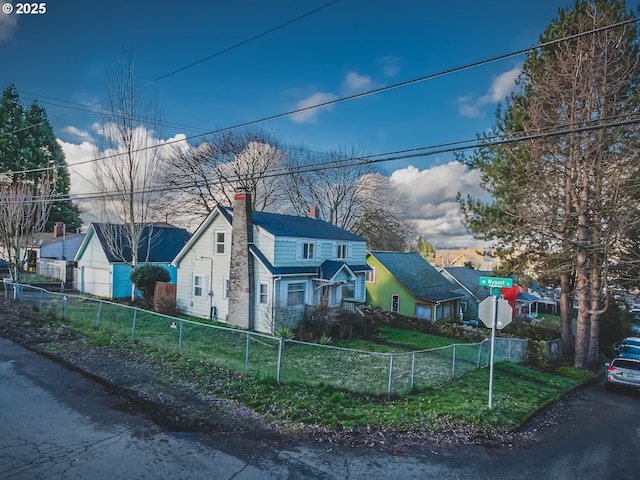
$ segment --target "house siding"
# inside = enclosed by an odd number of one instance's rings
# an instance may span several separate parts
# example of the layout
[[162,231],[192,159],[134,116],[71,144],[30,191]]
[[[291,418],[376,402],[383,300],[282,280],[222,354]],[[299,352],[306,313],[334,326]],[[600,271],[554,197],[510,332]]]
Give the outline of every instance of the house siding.
[[391,311],[391,304],[393,295],[399,295],[399,308],[398,313],[408,317],[414,317],[415,313],[416,299],[378,260],[371,256],[367,257],[367,264],[375,269],[375,283],[366,283],[366,304],[379,307],[386,311]]
[[[178,306],[184,313],[202,318],[208,318],[211,314],[211,307],[215,310],[214,315],[217,320],[226,321],[228,313],[228,302],[225,296],[224,279],[229,277],[230,253],[230,240],[231,230],[229,224],[222,216],[218,216],[209,227],[194,243],[191,249],[176,266],[178,271],[177,276],[177,292]],[[226,236],[225,245],[225,250],[223,254],[214,253],[215,241],[212,245],[210,233],[215,231],[224,231]],[[195,275],[203,278],[204,282],[202,290],[202,296],[195,296],[193,290],[193,283]],[[209,296],[210,290],[213,295]]]
[[[273,333],[280,326],[295,327],[303,317],[306,305],[315,305],[319,297],[313,286],[318,286],[316,268],[326,260],[337,260],[337,244],[347,244],[347,258],[339,259],[350,265],[364,265],[366,256],[366,241],[342,241],[324,238],[298,237],[294,235],[296,228],[289,216],[283,220],[290,227],[292,234],[275,234],[255,222],[253,232],[253,247],[259,252],[253,258],[252,282],[250,288],[255,289],[251,296],[253,315],[253,329],[266,333]],[[178,307],[185,313],[203,318],[209,317],[209,301],[215,307],[219,320],[225,321],[229,312],[229,299],[224,297],[224,281],[230,277],[231,249],[224,256],[212,255],[208,247],[210,232],[225,228],[231,239],[228,210],[219,207],[207,218],[173,262],[178,267],[177,296]],[[194,297],[193,290],[193,276],[205,276],[208,282],[212,279],[210,287],[214,297]],[[352,278],[343,272],[339,274],[339,280],[332,285],[334,306],[340,306],[343,294],[339,281]],[[287,301],[289,284],[302,283],[304,287],[304,298],[300,298],[300,292],[292,292],[292,297],[300,301],[299,305],[289,306]],[[364,275],[360,273],[354,283],[353,299],[365,301]],[[307,241],[316,245],[313,259],[301,260],[302,245]],[[267,303],[260,303],[260,284],[267,287]],[[288,268],[310,267],[307,274],[297,270],[288,270]],[[279,269],[280,273],[274,273],[270,268]],[[214,259],[211,264],[209,260],[202,257],[210,257]],[[345,232],[337,232],[338,235],[344,236]],[[270,217],[269,222],[276,222]]]
[[78,261],[78,277],[76,283],[76,288],[82,292],[101,297],[112,298],[112,268],[96,236],[92,235],[85,248],[83,255]]

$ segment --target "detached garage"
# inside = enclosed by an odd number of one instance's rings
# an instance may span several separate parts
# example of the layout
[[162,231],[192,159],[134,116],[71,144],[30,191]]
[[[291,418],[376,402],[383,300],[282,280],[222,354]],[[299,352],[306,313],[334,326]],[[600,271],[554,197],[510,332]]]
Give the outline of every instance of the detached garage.
[[[130,265],[132,254],[124,233],[124,225],[114,224],[92,223],[75,257],[77,266],[74,277],[74,286],[80,292],[104,298],[127,298],[131,296],[132,283],[129,278],[132,271]],[[170,272],[172,284],[176,282],[176,268],[168,265],[190,237],[186,230],[166,224],[148,224],[144,227],[138,250],[139,265],[150,263],[164,266]]]

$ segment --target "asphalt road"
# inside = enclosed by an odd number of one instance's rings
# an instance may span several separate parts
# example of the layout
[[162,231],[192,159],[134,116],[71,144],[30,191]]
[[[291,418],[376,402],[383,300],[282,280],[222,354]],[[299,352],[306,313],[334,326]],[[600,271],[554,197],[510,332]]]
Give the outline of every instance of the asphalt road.
[[186,435],[165,430],[115,395],[84,377],[0,337],[0,480],[75,479],[326,479],[457,479],[480,478],[503,479],[640,479],[640,395],[635,393],[611,393],[605,391],[602,384],[596,384],[578,392],[562,410],[563,418],[558,424],[545,429],[542,443],[528,448],[505,448],[463,447],[451,450],[431,451],[416,450],[401,456],[382,453],[372,449],[339,447],[323,444],[269,444],[231,435]]

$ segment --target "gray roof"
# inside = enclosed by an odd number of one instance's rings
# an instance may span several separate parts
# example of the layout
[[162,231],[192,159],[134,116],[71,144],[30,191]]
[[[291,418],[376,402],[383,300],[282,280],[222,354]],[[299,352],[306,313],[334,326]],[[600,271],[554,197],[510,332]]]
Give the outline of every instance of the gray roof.
[[[176,255],[189,239],[190,235],[186,230],[172,226],[148,224],[143,229],[138,248],[138,258],[141,262],[162,263],[170,263]],[[127,242],[124,233],[125,225],[118,224],[93,223],[92,226],[109,262],[109,263],[128,262],[132,260],[131,246]],[[107,239],[109,232],[119,236],[122,243],[122,259],[110,249]]]
[[[312,238],[347,241],[354,241],[365,242],[365,239],[348,231],[320,219],[290,215],[257,211],[253,211],[253,223],[275,236]],[[232,224],[233,213],[233,209],[229,207],[218,207],[227,220]]]
[[416,297],[421,299],[428,300],[433,302],[451,300],[461,298],[462,295],[453,291],[452,286],[438,271],[416,252],[384,252],[374,251],[369,253],[375,258],[399,281]]
[[490,289],[486,287],[481,287],[479,284],[479,280],[481,276],[490,277],[494,274],[491,271],[477,270],[464,266],[461,267],[446,267],[443,269],[454,278],[480,301],[486,299],[490,294]]

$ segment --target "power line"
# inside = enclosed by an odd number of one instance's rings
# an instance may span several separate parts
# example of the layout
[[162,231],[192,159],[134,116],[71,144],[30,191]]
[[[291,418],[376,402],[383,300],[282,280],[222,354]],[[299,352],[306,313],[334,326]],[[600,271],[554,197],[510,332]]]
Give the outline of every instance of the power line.
[[[640,117],[631,118],[605,123],[594,123],[582,126],[570,125],[564,125],[539,129],[533,132],[520,132],[507,137],[495,136],[472,140],[461,141],[444,144],[366,156],[338,159],[307,165],[297,168],[286,168],[254,176],[249,175],[234,177],[226,179],[226,183],[233,183],[252,180],[299,174],[332,169],[354,167],[369,164],[377,164],[408,159],[425,157],[439,154],[460,152],[474,149],[491,147],[526,141],[538,140],[577,133],[582,133],[604,129],[640,124]],[[75,195],[66,194],[54,196],[36,197],[24,203],[34,203],[45,200],[54,201],[64,201],[69,200],[76,201],[91,200],[101,198],[115,198],[131,194],[131,192],[110,191]],[[174,185],[167,185],[135,190],[134,194],[139,195],[153,193],[160,188],[165,191],[179,190],[193,185],[192,180]]]
[[[408,86],[492,63],[531,52],[546,47],[570,40],[638,22],[638,18],[629,20],[556,39],[523,49],[467,64],[409,80],[328,101],[314,105],[245,122],[239,124],[185,137],[184,139],[177,139],[133,150],[128,153],[138,153],[148,150],[170,145],[224,132],[247,127],[324,107],[330,106],[399,88]],[[116,158],[122,154],[113,154],[74,163],[73,166],[81,165]],[[44,167],[36,169],[24,170],[14,172],[4,172],[9,174],[34,173],[49,170],[53,167]]]
[[[341,0],[333,0],[328,3],[304,13],[294,18],[253,36],[193,62],[134,87],[130,91],[134,91],[181,72],[228,52],[252,42],[314,14],[339,2]],[[30,125],[12,132],[6,132],[0,133],[0,136],[17,133],[21,131],[27,130],[43,124],[45,122],[40,122],[37,124]],[[106,98],[88,106],[95,107],[110,99]],[[63,105],[56,105],[65,108],[72,108],[76,110],[84,110],[79,108],[67,107]],[[83,105],[85,110],[94,113],[90,110],[86,110],[86,106]],[[196,131],[205,129],[191,129]],[[72,104],[76,102],[66,102]]]

